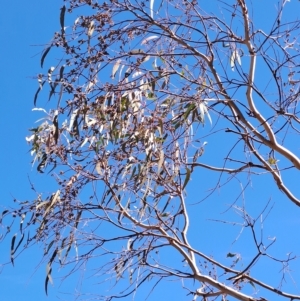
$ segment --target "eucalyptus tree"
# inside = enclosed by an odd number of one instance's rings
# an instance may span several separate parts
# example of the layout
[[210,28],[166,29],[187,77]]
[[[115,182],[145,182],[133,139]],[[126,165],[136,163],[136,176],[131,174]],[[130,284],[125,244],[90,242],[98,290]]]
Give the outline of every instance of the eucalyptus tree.
[[[41,55],[41,66],[47,65],[48,72],[37,76],[39,87],[34,98],[35,110],[42,110],[45,115],[27,138],[38,171],[51,173],[57,183],[57,189],[48,195],[38,192],[35,200],[20,203],[17,209],[4,211],[3,223],[9,219],[8,215],[21,218],[21,241],[13,235],[11,243],[11,262],[21,249],[37,244],[43,245],[45,250],[42,256],[46,264],[45,288],[47,294],[54,276],[61,267],[70,273],[83,269],[91,261],[93,265],[93,272],[111,283],[111,291],[99,292],[98,298],[109,300],[134,295],[145,287],[151,293],[161,281],[166,286],[169,280],[173,281],[186,292],[187,300],[211,300],[215,299],[252,301],[270,298],[300,299],[300,295],[282,289],[279,282],[269,281],[252,272],[256,267],[265,268],[263,257],[269,259],[268,264],[287,266],[296,256],[289,255],[284,260],[270,255],[274,240],[265,241],[257,226],[270,211],[271,206],[267,199],[263,199],[260,214],[253,218],[249,215],[243,196],[256,178],[260,181],[271,181],[271,190],[279,190],[286,203],[292,202],[297,211],[300,201],[290,180],[299,174],[300,160],[294,137],[299,134],[298,90],[300,22],[285,13],[296,3],[285,0],[271,5],[268,17],[263,21],[259,5],[246,0],[216,1],[203,5],[194,0],[168,0],[156,1],[114,0],[108,1],[68,0],[60,10],[60,28]],[[239,264],[242,255],[229,252],[221,259],[216,259],[194,243],[198,224],[190,221],[190,216],[199,209],[196,203],[208,204],[203,215],[209,217],[211,199],[223,202],[214,192],[224,189],[238,180],[236,193],[240,196],[225,200],[242,221],[238,226],[251,234],[247,242],[255,251],[252,257]],[[205,178],[214,172],[217,176],[214,186],[204,194]],[[48,55],[59,48],[59,59],[50,63]],[[209,231],[213,224],[209,222],[202,231]],[[196,186],[198,193],[191,189]]]

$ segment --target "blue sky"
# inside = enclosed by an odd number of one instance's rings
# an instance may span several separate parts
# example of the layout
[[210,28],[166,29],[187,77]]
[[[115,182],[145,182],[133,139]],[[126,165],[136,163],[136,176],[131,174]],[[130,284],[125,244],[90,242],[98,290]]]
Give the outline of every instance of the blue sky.
[[[32,112],[34,94],[38,87],[37,81],[31,78],[41,72],[40,65],[40,56],[44,45],[51,40],[53,32],[59,28],[59,9],[62,1],[29,0],[31,1],[6,1],[0,12],[1,68],[0,78],[1,88],[1,109],[0,128],[1,150],[0,165],[2,172],[0,198],[1,196],[0,211],[6,206],[10,206],[15,198],[22,201],[35,198],[35,194],[30,188],[29,178],[41,191],[50,191],[56,187],[53,179],[45,174],[38,174],[35,167],[31,167],[31,159],[25,138],[28,134],[28,130],[41,115],[37,112]],[[241,261],[245,265],[255,252],[246,243],[249,237],[248,229],[245,229],[238,241],[233,243],[240,233],[240,227],[207,220],[230,220],[235,223],[242,222],[237,213],[226,209],[241,192],[231,187],[238,187],[240,183],[223,188],[215,193],[212,198],[197,205],[191,205],[197,203],[212,186],[218,175],[202,170],[193,176],[189,192],[192,231],[190,238],[194,246],[203,252],[223,261],[228,252],[246,254]],[[245,195],[249,210],[254,217],[259,214],[269,198],[274,206],[264,225],[264,235],[266,240],[276,236],[277,242],[271,253],[283,258],[290,252],[300,255],[300,235],[298,230],[300,225],[299,210],[277,190],[271,178],[265,177],[263,183],[259,177],[254,177],[250,188]],[[49,288],[49,298],[44,294],[45,263],[40,263],[40,255],[43,251],[42,247],[36,247],[25,252],[16,259],[15,267],[8,265],[4,266],[0,275],[0,300],[18,301],[43,300],[72,300],[72,295],[64,294],[74,292],[74,284],[78,283],[74,276],[59,286],[59,279],[55,279],[55,285]],[[280,265],[273,267],[267,259],[262,268],[254,269],[254,273],[267,281],[270,277],[280,279]],[[180,300],[185,296],[178,283],[177,289],[165,291],[161,287],[151,301],[156,298]],[[222,144],[226,144],[226,137],[223,141],[209,141],[205,154],[207,160],[214,161],[216,151]],[[275,5],[275,1],[263,1],[255,16],[260,23],[269,22],[265,12],[270,10],[269,4],[273,2],[272,9]],[[9,261],[10,236],[0,246],[0,263]],[[294,279],[296,284],[300,282],[300,264],[296,260],[292,265]],[[105,287],[96,285],[97,281],[90,280],[91,286],[87,286],[86,290],[96,291]],[[290,289],[295,293],[300,294],[300,287],[287,285],[284,290]],[[298,181],[296,176],[289,182],[298,190]],[[295,3],[291,3],[290,14],[298,13]],[[46,106],[46,99],[40,98],[37,106]],[[51,53],[47,61],[55,60],[55,55]],[[197,183],[201,183],[201,191],[197,187]],[[49,66],[46,61],[44,69]],[[225,235],[214,235],[221,232]]]

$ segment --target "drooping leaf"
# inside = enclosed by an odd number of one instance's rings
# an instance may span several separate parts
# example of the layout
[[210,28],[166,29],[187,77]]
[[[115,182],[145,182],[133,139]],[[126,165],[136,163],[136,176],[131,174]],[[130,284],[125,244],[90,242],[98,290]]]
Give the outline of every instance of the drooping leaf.
[[164,162],[165,157],[164,156],[164,152],[162,148],[160,151],[160,153],[157,169],[157,173],[159,176],[160,170]]
[[230,65],[233,72],[234,70],[235,56],[235,51],[233,51],[230,58]]
[[0,219],[0,223],[1,223],[3,218],[8,211],[9,213],[9,210],[4,210],[1,215]]
[[76,255],[76,261],[78,261],[78,248],[76,240],[74,242],[74,247]]
[[45,50],[42,55],[41,60],[41,68],[43,68],[44,61],[47,55],[51,49],[52,47],[52,45],[47,48]]
[[256,289],[255,284],[251,281],[249,281],[250,285],[255,289]]
[[50,281],[51,284],[53,284],[53,280],[51,274],[52,268],[52,264],[57,254],[57,248],[56,248],[53,253],[46,267],[46,272],[45,287],[45,291],[47,296],[48,294],[48,282]]
[[52,68],[51,66],[48,70],[48,82],[51,83],[52,81],[52,74],[55,69],[56,68],[52,66]]
[[241,60],[240,54],[239,53],[237,49],[235,52],[235,58],[240,66],[242,65]]
[[21,238],[16,247],[14,250],[13,254],[15,254],[21,244],[23,240],[25,235],[23,234],[25,233],[23,233]]
[[47,156],[47,155],[45,152],[43,155],[40,163],[37,167],[37,171],[40,171],[38,172],[43,173],[42,169],[46,166]]
[[48,294],[48,282],[50,281],[51,284],[53,284],[53,280],[51,275],[52,269],[50,263],[48,263],[46,267],[46,272],[45,287],[45,292],[47,296]]
[[55,128],[54,134],[53,135],[55,143],[56,144],[57,144],[59,135],[58,119],[58,115],[56,114],[53,120],[53,124]]
[[64,33],[64,23],[66,8],[65,4],[61,9],[60,17],[60,21],[61,29],[62,33]]
[[60,67],[59,76],[60,74],[59,79],[60,82],[63,77],[63,74],[65,66],[64,65]]
[[153,10],[154,0],[150,0],[150,15],[153,20]]
[[[34,99],[34,106],[36,106],[36,103],[38,95],[42,88],[40,87],[39,87],[35,94]],[[42,87],[44,85],[46,81],[43,81],[41,85]]]
[[73,129],[73,126],[75,121],[78,116],[78,108],[76,111],[75,109],[71,115],[69,127],[69,128],[70,133]]
[[188,117],[191,111],[195,109],[195,107],[196,107],[194,103],[190,103],[192,104],[189,104],[183,116],[183,118],[185,121]]
[[47,255],[53,244],[54,244],[55,240],[54,240],[50,242],[44,254],[45,255]]
[[58,84],[58,82],[53,82],[55,83],[50,83],[50,90],[48,100],[49,102],[51,98],[55,93],[55,90]]
[[113,67],[112,72],[112,76],[110,76],[114,79],[117,72],[119,68],[121,62],[120,58],[119,60],[117,60]]
[[74,227],[77,229],[80,219],[81,215],[82,215],[82,211],[79,211],[77,215]]
[[22,234],[22,228],[24,220],[26,216],[26,215],[24,212],[21,216],[20,227],[20,231]]
[[95,27],[94,21],[91,21],[88,28],[88,32],[87,33],[88,37],[91,37],[94,31]]
[[49,205],[48,205],[46,210],[45,211],[43,216],[46,217],[47,214],[50,210],[55,204],[59,199],[60,191],[59,189],[58,189],[55,194],[53,194],[49,202]]
[[17,234],[17,232],[13,237],[11,243],[11,249],[10,256],[12,265],[14,265],[14,246]]
[[183,189],[184,189],[188,183],[190,179],[191,171],[189,168],[186,168],[186,175],[185,180],[183,186],[182,190]]
[[212,125],[212,120],[210,115],[204,102],[201,102],[199,105],[200,115],[200,119],[203,124],[204,124],[204,115],[206,114],[209,120],[211,125]]

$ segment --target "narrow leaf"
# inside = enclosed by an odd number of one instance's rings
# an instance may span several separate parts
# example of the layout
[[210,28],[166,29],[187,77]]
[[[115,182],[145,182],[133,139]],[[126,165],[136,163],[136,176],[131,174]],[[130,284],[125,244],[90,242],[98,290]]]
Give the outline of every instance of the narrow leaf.
[[50,67],[48,70],[48,82],[51,83],[52,81],[52,74],[55,69],[55,67]]
[[235,52],[235,58],[240,66],[242,65],[241,62],[241,58],[237,49]]
[[121,62],[120,58],[119,61],[118,59],[113,67],[112,74],[112,78],[114,79],[117,72],[119,68]]
[[188,168],[186,168],[186,176],[183,186],[182,190],[183,189],[184,189],[188,183],[190,179],[191,170]]
[[[39,87],[35,94],[34,99],[34,106],[36,106],[36,103],[38,95],[41,90],[41,87]],[[44,80],[41,85],[42,87],[45,83],[45,82]]]
[[14,255],[13,257],[14,253],[14,246],[17,234],[17,232],[13,237],[11,243],[11,261],[13,266],[14,264]]
[[54,244],[55,240],[51,241],[47,248],[47,249],[44,254],[45,255],[47,255],[53,244]]
[[230,64],[232,71],[234,71],[234,67],[235,57],[236,52],[234,51],[233,51],[231,56],[230,59]]
[[53,124],[55,128],[54,134],[53,134],[55,142],[55,144],[57,144],[59,135],[58,119],[58,115],[57,115],[54,117]]
[[27,215],[23,213],[21,216],[20,227],[20,231],[22,234],[22,228],[24,220],[26,216]]
[[42,55],[41,60],[41,68],[43,68],[44,61],[52,46],[48,46],[50,47],[46,48]]
[[4,216],[9,210],[4,210],[1,215],[0,219],[0,223],[1,223]]
[[59,80],[60,82],[63,77],[63,74],[65,66],[64,65],[60,67],[59,75],[60,75]]
[[53,284],[53,280],[51,274],[52,269],[51,266],[50,262],[49,262],[46,267],[46,272],[45,287],[45,292],[47,296],[48,294],[48,282],[50,281],[51,284]]
[[147,43],[151,40],[156,39],[159,37],[154,35],[152,36],[151,36],[147,38],[144,39],[141,43],[141,45],[143,45]]
[[21,244],[24,238],[24,233],[23,233],[21,238],[19,242],[14,250],[14,255],[15,253]]
[[101,161],[98,161],[96,165],[96,170],[99,175],[102,175],[103,174],[102,167],[101,168],[102,164]]
[[90,25],[89,26],[87,34],[89,38],[90,37],[91,37],[93,33],[95,28],[94,21],[91,21]]
[[61,29],[62,33],[64,33],[64,23],[66,8],[65,4],[61,9],[60,17],[60,21]]
[[69,127],[69,131],[71,132],[72,131],[75,120],[77,117],[78,110],[74,110],[71,116]]
[[154,0],[150,0],[150,15],[153,20],[153,10]]
[[164,161],[164,152],[161,148],[159,160],[158,162],[157,173],[159,175],[161,167]]

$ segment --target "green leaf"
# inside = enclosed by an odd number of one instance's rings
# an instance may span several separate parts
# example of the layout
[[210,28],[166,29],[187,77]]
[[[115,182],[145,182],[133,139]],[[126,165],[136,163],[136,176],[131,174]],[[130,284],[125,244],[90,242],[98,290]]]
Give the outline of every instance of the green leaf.
[[189,105],[183,116],[183,117],[185,121],[188,117],[191,111],[195,109],[196,105],[193,103]]
[[183,189],[184,189],[188,183],[190,179],[191,170],[188,168],[186,168],[186,176],[183,186],[182,190]]

